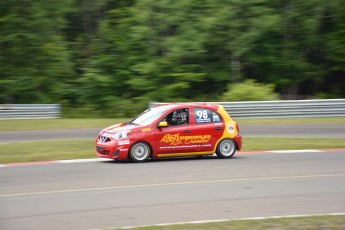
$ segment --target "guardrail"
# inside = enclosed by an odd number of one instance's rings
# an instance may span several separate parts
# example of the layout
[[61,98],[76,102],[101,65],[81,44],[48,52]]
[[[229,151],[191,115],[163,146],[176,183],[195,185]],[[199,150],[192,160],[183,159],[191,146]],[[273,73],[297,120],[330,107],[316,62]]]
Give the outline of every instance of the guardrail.
[[58,104],[0,104],[0,118],[1,120],[10,119],[26,119],[47,118],[59,118],[61,114],[61,106]]
[[[329,99],[327,100],[292,100],[270,101],[260,101],[238,102],[204,102],[209,103],[220,104],[224,106],[224,107],[231,116],[235,118],[273,118],[306,117],[330,117],[345,116],[345,99]],[[58,104],[0,104],[0,119],[23,119],[46,118],[59,118],[61,115],[61,106]],[[165,103],[151,102],[149,107]]]
[[[260,101],[238,102],[205,102],[207,103],[211,103],[223,105],[224,107],[231,116],[235,118],[282,118],[305,117],[330,117],[345,116],[345,99],[328,99],[326,100],[291,100],[269,101]],[[151,107],[162,103],[152,102],[149,106]]]

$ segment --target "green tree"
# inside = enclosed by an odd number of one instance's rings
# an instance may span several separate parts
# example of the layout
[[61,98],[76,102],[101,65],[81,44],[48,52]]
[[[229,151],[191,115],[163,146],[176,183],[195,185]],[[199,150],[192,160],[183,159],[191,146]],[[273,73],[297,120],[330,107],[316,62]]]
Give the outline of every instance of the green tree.
[[213,14],[208,18],[209,24],[208,45],[208,51],[211,56],[215,66],[219,66],[218,61],[223,65],[220,68],[224,71],[223,78],[226,82],[240,82],[247,77],[245,70],[247,62],[247,56],[250,56],[257,43],[259,43],[263,37],[272,28],[278,23],[278,18],[273,9],[269,5],[267,0],[251,0],[247,1],[235,0],[229,0],[227,1],[215,1],[214,5]]
[[[148,101],[157,100],[163,101],[176,100],[185,100],[196,95],[191,93],[195,83],[201,82],[206,74],[202,70],[203,62],[198,60],[203,51],[201,42],[194,39],[199,35],[196,27],[201,25],[193,17],[193,6],[192,1],[162,1],[142,0],[133,5],[110,10],[105,19],[101,21],[99,29],[93,45],[95,54],[91,59],[83,75],[82,82],[87,83],[91,80],[95,83],[86,89],[90,98],[96,95],[101,100],[105,99],[108,104],[115,103],[111,101],[122,100],[138,101],[147,106]],[[187,26],[184,22],[192,20]],[[97,91],[97,87],[103,89]]]
[[[300,95],[304,96],[313,95],[322,88],[326,82],[326,78],[332,71],[335,66],[334,58],[331,62],[331,56],[339,58],[341,57],[340,53],[344,51],[344,38],[338,34],[334,37],[334,32],[339,33],[339,28],[342,26],[340,12],[344,12],[344,4],[340,4],[341,1],[336,0],[326,1],[319,1],[315,0],[307,1],[288,0],[271,2],[270,6],[279,18],[277,25],[267,32],[261,41],[256,44],[251,55],[247,57],[250,64],[247,68],[249,76],[263,82],[268,82],[273,83],[277,86],[277,90],[288,99],[296,99]],[[340,66],[341,59],[336,66]]]
[[64,97],[64,93],[61,89],[65,88],[65,83],[67,79],[73,75],[72,64],[70,61],[70,54],[63,36],[62,31],[66,24],[65,15],[69,10],[73,3],[69,0],[64,0],[52,2],[32,0],[22,1],[14,1],[4,0],[0,2],[0,101],[3,103],[52,103]]
[[[257,82],[274,85],[283,98],[295,99],[315,96],[322,97],[345,97],[345,59],[345,3],[341,0],[317,1],[280,0],[276,1],[260,0],[108,0],[64,0],[51,2],[40,0],[21,0],[17,1],[1,0],[0,8],[0,103],[62,103],[67,108],[79,107],[80,111],[103,116],[131,116],[147,107],[149,101],[207,101],[216,100],[223,94],[227,95],[238,87],[244,91],[256,86]],[[228,98],[247,98],[243,95]],[[260,98],[264,95],[255,95],[250,98]],[[254,78],[256,82],[245,80]],[[273,94],[269,91],[265,91],[269,95]]]

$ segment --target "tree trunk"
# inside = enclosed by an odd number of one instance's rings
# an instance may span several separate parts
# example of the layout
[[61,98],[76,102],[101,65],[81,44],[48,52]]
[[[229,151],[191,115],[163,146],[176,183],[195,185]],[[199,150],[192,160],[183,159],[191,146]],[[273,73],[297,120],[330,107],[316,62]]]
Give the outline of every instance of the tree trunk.
[[238,55],[232,54],[231,57],[231,74],[232,82],[240,82],[241,78],[241,66],[240,57]]

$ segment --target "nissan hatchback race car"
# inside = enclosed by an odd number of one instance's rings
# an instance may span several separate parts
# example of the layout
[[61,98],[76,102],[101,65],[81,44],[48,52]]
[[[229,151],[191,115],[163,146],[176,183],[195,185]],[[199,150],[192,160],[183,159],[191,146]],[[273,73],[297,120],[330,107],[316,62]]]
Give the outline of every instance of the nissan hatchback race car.
[[144,162],[150,158],[173,157],[204,155],[213,155],[215,152],[219,158],[230,158],[235,154],[236,150],[241,150],[242,144],[242,138],[239,132],[239,126],[229,115],[222,105],[194,103],[174,103],[172,104],[164,104],[148,109],[136,117],[131,122],[113,125],[104,129],[100,132],[96,141],[96,150],[98,157],[105,158],[110,158],[116,160],[125,160],[129,159],[135,162]]

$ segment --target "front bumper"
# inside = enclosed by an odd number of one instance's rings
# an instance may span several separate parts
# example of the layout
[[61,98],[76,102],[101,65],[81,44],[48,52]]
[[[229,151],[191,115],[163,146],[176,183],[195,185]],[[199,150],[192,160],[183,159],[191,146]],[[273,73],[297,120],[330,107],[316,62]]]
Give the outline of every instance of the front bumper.
[[96,141],[96,153],[98,157],[103,158],[107,158],[119,160],[124,160],[128,159],[128,153],[130,145],[130,141],[129,140],[125,140],[117,141],[119,140],[114,140],[107,142],[101,142],[98,138]]

